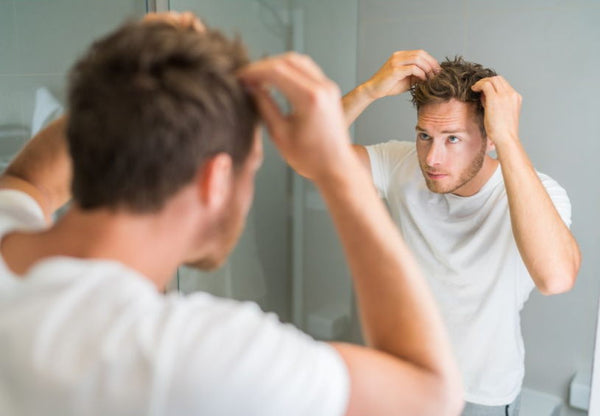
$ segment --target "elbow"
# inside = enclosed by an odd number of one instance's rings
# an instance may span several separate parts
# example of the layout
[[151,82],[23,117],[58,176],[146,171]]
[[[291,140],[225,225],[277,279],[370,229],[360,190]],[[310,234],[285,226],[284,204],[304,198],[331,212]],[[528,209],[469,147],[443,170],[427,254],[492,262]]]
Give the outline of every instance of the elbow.
[[464,392],[462,384],[462,379],[456,368],[454,369],[446,368],[446,369],[435,371],[426,371],[425,377],[422,381],[420,398],[417,405],[413,409],[411,414],[422,416],[457,416],[461,415],[465,404],[464,397]]
[[456,380],[440,382],[440,386],[438,392],[439,401],[437,410],[435,411],[435,415],[450,416],[457,416],[461,414],[464,407],[464,394],[460,380]]
[[572,254],[568,260],[563,261],[560,267],[553,267],[553,271],[534,280],[536,281],[536,285],[541,293],[546,296],[559,294],[568,292],[574,287],[581,263],[581,254],[578,247],[576,245]]
[[538,289],[541,294],[545,296],[550,296],[565,293],[569,291],[571,287],[561,286],[554,286],[544,285],[542,286],[538,286]]
[[446,406],[440,414],[450,416],[459,416],[462,412],[465,404],[463,391],[460,389],[452,388],[446,400]]
[[576,268],[570,268],[567,270],[559,271],[555,272],[550,276],[545,277],[541,282],[536,285],[541,293],[546,296],[561,294],[570,291],[574,286],[578,271],[578,267]]
[[447,369],[444,374],[438,373],[433,376],[434,386],[432,389],[433,394],[429,397],[434,397],[437,399],[429,402],[432,406],[425,412],[427,415],[444,416],[457,416],[462,413],[464,406],[464,393],[461,376],[457,368],[452,369]]

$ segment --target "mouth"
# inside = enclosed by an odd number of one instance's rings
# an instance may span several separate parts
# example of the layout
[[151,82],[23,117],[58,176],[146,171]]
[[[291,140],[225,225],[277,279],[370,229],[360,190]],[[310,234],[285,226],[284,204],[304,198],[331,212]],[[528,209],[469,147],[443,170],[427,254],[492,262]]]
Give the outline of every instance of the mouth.
[[434,172],[426,172],[426,176],[431,179],[433,180],[437,180],[442,179],[448,176],[447,174],[438,173]]

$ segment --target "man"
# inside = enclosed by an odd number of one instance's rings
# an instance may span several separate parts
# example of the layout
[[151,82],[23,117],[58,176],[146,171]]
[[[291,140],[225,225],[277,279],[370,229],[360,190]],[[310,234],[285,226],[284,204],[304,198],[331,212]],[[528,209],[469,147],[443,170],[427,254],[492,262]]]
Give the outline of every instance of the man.
[[[416,143],[395,141],[366,147],[355,145],[355,150],[371,174],[376,187],[388,202],[392,216],[423,269],[445,320],[462,373],[467,402],[463,415],[497,415],[518,414],[519,397],[524,371],[524,354],[519,313],[534,285],[544,294],[562,293],[573,286],[580,263],[580,251],[570,231],[570,203],[564,190],[552,179],[535,171],[520,142],[518,128],[521,98],[504,79],[491,70],[457,57],[440,64],[425,51],[403,51],[394,53],[375,75],[343,98],[343,104],[349,125],[372,102],[379,98],[410,91],[417,110]],[[497,160],[487,154],[494,148],[497,153]]]
[[[351,147],[337,88],[310,59],[293,53],[249,64],[242,46],[205,27],[191,15],[168,14],[127,24],[95,43],[70,72],[69,115],[46,128],[28,144],[0,178],[0,234],[2,238],[0,270],[0,414],[13,415],[342,415],[457,415],[462,407],[460,382],[440,316],[413,259],[392,224]],[[219,299],[201,293],[187,296],[161,294],[179,263],[210,269],[222,263],[237,240],[252,199],[255,173],[261,163],[262,149],[256,105],[283,157],[299,172],[315,182],[327,202],[345,248],[355,280],[369,348],[317,342],[251,304]],[[294,112],[283,116],[266,90],[277,87],[290,101]],[[68,199],[72,173],[72,206],[56,224],[49,224],[52,213]]]

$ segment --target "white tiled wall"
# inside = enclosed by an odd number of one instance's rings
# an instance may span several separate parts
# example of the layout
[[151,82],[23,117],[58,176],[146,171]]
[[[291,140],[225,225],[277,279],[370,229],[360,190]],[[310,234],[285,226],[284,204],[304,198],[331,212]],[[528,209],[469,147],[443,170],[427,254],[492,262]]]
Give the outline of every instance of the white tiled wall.
[[[351,316],[352,295],[351,280],[342,249],[329,214],[325,209],[317,190],[305,180],[304,184],[303,243],[304,311],[303,321],[306,330],[311,331],[309,316],[320,312],[333,304],[336,309],[335,314],[339,316]],[[296,3],[303,14],[303,52],[309,54],[322,68],[326,75],[337,83],[342,90],[348,90],[356,83],[357,41],[357,26],[358,0],[304,0]],[[349,326],[343,332],[342,337],[349,340],[351,334]]]
[[77,57],[94,39],[112,29],[128,18],[142,16],[145,12],[145,0],[0,0],[0,124],[20,124],[26,126],[30,125],[33,111],[35,90],[44,85],[63,102],[65,97],[65,81],[66,73]]

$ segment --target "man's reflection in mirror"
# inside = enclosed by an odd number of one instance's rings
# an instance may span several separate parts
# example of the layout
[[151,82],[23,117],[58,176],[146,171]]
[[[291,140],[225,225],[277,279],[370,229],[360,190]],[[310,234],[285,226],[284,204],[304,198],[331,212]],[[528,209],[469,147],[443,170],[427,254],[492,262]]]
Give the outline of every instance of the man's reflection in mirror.
[[[505,79],[492,70],[458,57],[439,63],[425,51],[398,51],[367,81],[346,95],[342,100],[348,124],[352,123],[370,103],[382,97],[409,92],[417,111],[416,142],[409,141],[411,132],[397,132],[399,140],[368,146],[354,146],[380,194],[386,199],[395,222],[424,270],[448,329],[464,380],[466,405],[462,415],[517,415],[524,370],[524,348],[520,325],[520,310],[534,288],[547,295],[565,292],[573,287],[580,263],[580,251],[569,229],[571,221],[571,207],[566,191],[550,177],[535,170],[523,147],[519,133],[520,96]],[[488,154],[495,150],[497,159]]]

